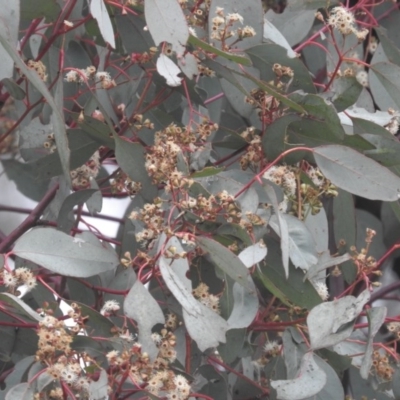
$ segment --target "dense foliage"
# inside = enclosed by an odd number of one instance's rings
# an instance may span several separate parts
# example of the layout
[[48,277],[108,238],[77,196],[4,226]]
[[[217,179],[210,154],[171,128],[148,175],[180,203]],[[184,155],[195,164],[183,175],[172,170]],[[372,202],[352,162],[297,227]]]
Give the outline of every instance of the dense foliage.
[[[400,397],[397,341],[400,337],[400,314],[395,294],[400,285],[397,281],[381,287],[400,242],[400,144],[397,138],[400,116],[400,14],[397,2],[364,0],[348,4],[318,0],[288,0],[287,4],[247,0],[0,0],[1,110],[0,150],[2,168],[21,192],[38,204],[10,235],[1,235],[0,250],[3,263],[0,278],[0,399],[236,399],[391,399]],[[130,198],[129,206],[122,220],[101,213],[103,198]],[[87,223],[88,216],[118,221],[120,227],[116,239]],[[354,206],[357,198],[379,206],[376,216]]]

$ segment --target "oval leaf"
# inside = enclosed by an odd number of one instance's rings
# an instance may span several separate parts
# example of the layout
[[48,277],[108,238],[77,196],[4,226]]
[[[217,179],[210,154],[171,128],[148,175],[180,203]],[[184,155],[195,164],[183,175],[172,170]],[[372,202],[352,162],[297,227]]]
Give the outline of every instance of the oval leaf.
[[394,201],[398,199],[400,190],[400,178],[389,170],[378,163],[350,148],[338,145],[319,146],[313,150],[316,163],[326,177],[335,185],[351,193],[371,200]]
[[248,247],[241,252],[238,256],[239,258],[248,269],[261,261],[266,257],[267,253],[267,248],[265,244],[259,242],[255,244]]
[[38,264],[52,271],[66,276],[83,277],[93,276],[112,269],[120,263],[116,253],[109,248],[103,247],[100,241],[95,245],[81,239],[75,238],[54,229],[48,228],[35,228],[21,236],[17,241],[13,250],[14,254],[20,257]]

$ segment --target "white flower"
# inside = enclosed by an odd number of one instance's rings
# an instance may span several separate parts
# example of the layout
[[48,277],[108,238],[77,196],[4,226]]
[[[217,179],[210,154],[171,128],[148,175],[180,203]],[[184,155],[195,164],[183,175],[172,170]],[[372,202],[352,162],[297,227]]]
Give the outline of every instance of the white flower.
[[6,287],[14,287],[17,283],[17,279],[12,272],[10,272],[6,270],[4,270],[3,273],[3,282]]
[[187,380],[184,376],[180,375],[176,375],[173,380],[175,385],[178,390],[179,392],[188,388],[190,389],[190,386]]
[[74,70],[70,70],[72,71],[67,72],[65,78],[66,81],[69,82],[77,82],[79,79],[79,74]]
[[264,346],[263,348],[265,352],[266,353],[270,355],[276,353],[280,350],[280,346],[277,341],[268,341]]
[[108,312],[114,312],[120,310],[120,306],[118,302],[115,300],[109,300],[105,302],[100,312],[103,316],[104,315]]
[[240,14],[236,13],[229,13],[226,18],[227,22],[236,22],[238,21],[243,24],[243,18]]
[[111,81],[111,77],[109,73],[108,72],[104,72],[103,70],[103,72],[99,71],[98,73],[97,71],[95,75],[97,79],[101,81],[105,80],[107,81]]
[[357,71],[356,77],[357,81],[364,87],[368,87],[369,84],[368,79],[368,74],[366,71],[362,70],[358,72]]

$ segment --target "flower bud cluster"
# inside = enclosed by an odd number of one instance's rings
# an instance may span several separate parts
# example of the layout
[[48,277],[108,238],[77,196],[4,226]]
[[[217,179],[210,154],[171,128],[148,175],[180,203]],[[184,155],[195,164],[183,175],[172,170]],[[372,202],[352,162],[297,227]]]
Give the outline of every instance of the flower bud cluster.
[[25,285],[26,290],[30,291],[35,288],[37,284],[36,279],[34,275],[31,270],[25,267],[20,267],[10,271],[4,268],[1,275],[3,281],[3,285],[5,286],[14,292],[16,288],[20,286]]
[[54,153],[56,150],[57,149],[55,139],[54,133],[51,133],[47,135],[47,140],[43,143],[43,147],[49,151],[49,153]]
[[155,144],[149,148],[146,157],[145,167],[155,184],[163,183],[167,183],[166,190],[170,190],[180,188],[189,183],[189,180],[183,176],[181,172],[177,170],[177,166],[178,156],[185,158],[187,163],[190,164],[190,154],[203,148],[204,142],[210,134],[218,128],[218,125],[208,121],[205,121],[197,126],[196,130],[189,129],[183,129],[175,124],[172,124],[163,130],[155,133]]
[[156,201],[153,204],[147,203],[138,211],[134,211],[130,214],[129,218],[133,220],[137,220],[143,222],[144,226],[143,230],[135,235],[137,242],[150,242],[157,238],[164,228],[164,220],[163,216],[164,212],[161,208],[162,204],[161,201],[154,200]]
[[142,188],[142,184],[139,182],[132,181],[124,172],[120,171],[116,176],[115,178],[110,181],[111,187],[111,192],[114,193],[127,193],[131,196],[133,196],[139,192]]
[[90,179],[94,178],[98,175],[100,168],[100,156],[99,151],[96,151],[86,163],[80,167],[70,172],[71,180],[72,178],[72,183],[74,188],[84,188],[88,187],[90,183]]
[[364,41],[369,32],[368,28],[359,30],[355,25],[355,17],[351,11],[341,6],[331,8],[329,15],[328,21],[328,25],[336,29],[343,35],[347,36],[353,33],[357,37],[359,41]]
[[200,283],[192,292],[195,298],[199,300],[200,302],[201,303],[215,312],[219,314],[220,313],[219,304],[219,297],[215,295],[209,293],[209,286],[204,283]]
[[[258,115],[261,121],[268,124],[272,122],[277,118],[281,116],[280,103],[276,98],[270,95],[262,89],[254,89],[250,92],[250,96],[246,96],[244,99],[245,103],[255,106],[258,112]],[[281,81],[275,82],[273,81],[268,83],[278,89],[283,89],[285,85]]]
[[247,168],[256,169],[260,166],[260,163],[263,158],[263,151],[261,141],[261,137],[255,133],[255,127],[248,127],[241,135],[249,144],[244,155],[240,159],[240,165],[243,170],[246,170]]
[[318,168],[309,166],[305,172],[313,184],[300,182],[301,172],[298,167],[282,166],[273,166],[263,174],[263,178],[271,181],[277,185],[282,187],[284,192],[284,198],[280,206],[281,211],[285,212],[290,211],[289,204],[292,204],[291,210],[296,213],[300,211],[303,216],[310,211],[314,215],[318,213],[323,206],[321,200],[321,196],[337,196],[338,193],[336,188],[330,181],[325,178]]
[[38,75],[40,79],[44,82],[46,82],[48,78],[48,76],[46,72],[47,70],[46,66],[44,65],[42,61],[38,61],[30,60],[26,64],[28,68],[35,71]]
[[38,338],[38,349],[36,353],[36,360],[46,362],[53,363],[56,352],[61,352],[66,355],[71,354],[71,349],[70,345],[74,337],[67,331],[63,321],[60,321],[56,318],[50,315],[46,315],[39,323],[39,327],[37,332]]

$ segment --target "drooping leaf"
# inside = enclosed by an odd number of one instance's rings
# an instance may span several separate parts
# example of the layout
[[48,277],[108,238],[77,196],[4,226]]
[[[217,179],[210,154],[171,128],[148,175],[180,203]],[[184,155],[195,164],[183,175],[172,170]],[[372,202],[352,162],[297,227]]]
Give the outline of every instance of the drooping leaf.
[[[333,200],[333,217],[334,215],[333,225],[335,242],[341,255],[349,251],[351,246],[356,242],[356,218],[354,200],[353,195],[341,189],[338,189],[338,195]],[[352,283],[356,277],[357,269],[352,261],[347,261],[342,267],[343,276],[348,284]]]
[[54,126],[54,133],[64,175],[68,182],[70,182],[69,169],[70,171],[69,164],[70,152],[69,150],[67,136],[63,114],[61,113],[63,100],[62,93],[62,76],[59,77],[56,87],[55,99],[53,98],[46,86],[37,73],[28,68],[16,50],[0,32],[0,43],[11,57],[21,71],[29,80],[33,85],[44,97],[52,110],[52,122]]
[[75,221],[73,215],[73,210],[76,205],[80,205],[86,202],[96,191],[92,189],[86,189],[77,191],[69,195],[64,201],[60,209],[58,218],[57,223],[58,229],[66,233],[68,233],[73,226]]
[[353,325],[349,323],[354,321],[362,310],[364,305],[369,301],[370,295],[368,289],[360,294],[358,298],[351,296],[346,296],[334,301],[326,302],[318,305],[311,310],[307,318],[307,323],[309,330],[311,348],[315,350],[320,348],[332,346],[343,341],[350,336],[353,330]]
[[0,293],[0,301],[1,301],[9,306],[13,309],[13,313],[21,315],[25,319],[31,321],[40,322],[43,318],[23,301],[19,298],[9,293]]
[[368,334],[368,338],[366,350],[364,355],[360,371],[361,378],[368,379],[373,360],[372,353],[373,355],[373,341],[374,337],[378,332],[380,328],[385,321],[387,311],[387,307],[373,307],[366,311],[368,321],[369,329]]
[[165,54],[161,53],[158,58],[156,64],[158,73],[165,78],[168,86],[175,87],[181,85],[182,78],[178,76],[181,72],[180,68],[167,56]]
[[217,268],[221,269],[223,271],[235,281],[250,291],[251,287],[247,278],[248,272],[246,267],[238,256],[237,256],[227,248],[214,240],[206,237],[197,237],[197,241],[200,246],[208,255]]
[[187,312],[189,314],[198,315],[201,313],[200,304],[201,303],[197,302],[191,293],[191,288],[188,288],[188,284],[181,279],[175,271],[171,267],[168,263],[167,259],[161,257],[159,262],[159,266],[162,277],[168,288],[170,290],[177,300]]
[[173,50],[179,54],[182,54],[187,41],[189,37],[189,32],[185,16],[179,4],[176,0],[147,0],[144,5],[145,16],[147,25],[150,32],[156,45],[158,45],[162,42],[167,42],[171,44]]
[[[317,255],[314,241],[305,224],[295,217],[287,214],[282,214],[282,218],[285,220],[288,230],[288,240],[289,256],[293,264],[297,267],[307,271],[311,266],[317,262]],[[277,217],[273,215],[269,222],[270,225],[278,235],[281,235],[281,225],[279,225]]]
[[297,378],[290,380],[271,380],[271,385],[277,392],[277,399],[282,400],[302,400],[315,395],[321,391],[327,382],[327,377],[325,373],[318,365],[315,361],[313,353],[306,353],[303,357],[301,364],[299,373]]
[[[0,11],[0,22],[1,20],[0,36],[9,43],[10,46],[17,47],[20,16],[20,1],[14,1],[12,2],[3,2]],[[0,68],[0,80],[12,78],[13,74],[14,61],[10,56],[5,48],[0,44],[0,59],[2,60]]]
[[29,383],[24,382],[17,385],[11,388],[7,393],[5,397],[5,400],[32,400],[34,397],[34,391],[32,387]]
[[139,335],[138,339],[142,346],[143,350],[148,353],[151,360],[156,358],[159,351],[151,337],[152,330],[153,326],[159,323],[162,324],[166,322],[162,311],[158,303],[151,295],[146,287],[137,279],[124,300],[124,311],[125,315],[135,320],[138,325]]
[[142,186],[141,194],[145,197],[146,200],[152,200],[157,194],[157,187],[153,185],[145,167],[145,159],[143,146],[138,143],[129,142],[115,135],[116,147],[115,154],[120,167],[134,182],[140,182]]
[[99,377],[96,381],[92,380],[89,385],[88,390],[91,399],[96,400],[102,400],[107,398],[109,394],[108,393],[108,376],[107,372],[103,369],[101,369]]
[[[288,43],[292,47],[304,39],[307,35],[312,26],[315,19],[315,12],[311,10],[307,10],[295,11],[291,9],[291,5],[292,1],[288,1],[288,6],[284,9],[283,13],[276,13],[270,8],[265,15],[265,19],[271,22],[275,27],[284,37]],[[265,25],[264,27],[264,33],[265,31]]]
[[91,0],[90,5],[90,11],[94,19],[96,19],[99,29],[103,37],[104,41],[109,43],[111,47],[115,48],[116,46],[115,44],[114,33],[110,17],[107,10],[104,0]]
[[247,328],[251,323],[255,317],[258,311],[259,302],[258,300],[257,291],[253,281],[250,276],[248,277],[249,285],[253,288],[249,289],[242,286],[235,282],[233,286],[233,298],[234,302],[233,309],[229,317],[227,322],[230,330],[231,329]]
[[289,306],[293,303],[304,308],[311,309],[322,302],[321,298],[318,294],[314,287],[308,279],[304,280],[304,272],[300,269],[295,268],[289,263],[288,278],[282,265],[282,257],[279,244],[274,241],[267,242],[268,248],[268,253],[265,264],[261,264],[260,269],[255,272],[265,288],[284,303]]
[[66,276],[83,277],[89,277],[110,270],[119,264],[119,260],[115,251],[109,249],[103,246],[100,241],[95,245],[81,239],[71,237],[66,234],[51,228],[35,228],[21,236],[16,242],[12,252],[18,256],[36,263],[52,271]]
[[335,185],[349,192],[371,200],[393,201],[398,199],[400,188],[400,178],[384,167],[354,150],[340,145],[328,145],[315,148],[313,152],[317,165],[325,176]]
[[[378,80],[386,94],[387,100],[391,107],[400,108],[400,67],[390,62],[379,62],[370,65],[370,74]],[[371,85],[372,94],[375,96],[383,95],[385,94],[376,91],[380,90],[373,85]]]
[[200,313],[196,315],[192,313],[188,313],[184,307],[183,310],[183,316],[186,328],[191,338],[196,341],[198,348],[202,351],[204,351],[211,347],[215,347],[222,343],[226,342],[225,334],[228,328],[228,323],[219,315],[204,305],[198,302]]
[[330,364],[322,358],[317,355],[314,355],[314,360],[320,369],[326,374],[327,380],[325,385],[321,391],[314,396],[308,398],[303,400],[333,400],[345,398],[345,394],[344,392],[343,385],[337,374]]

